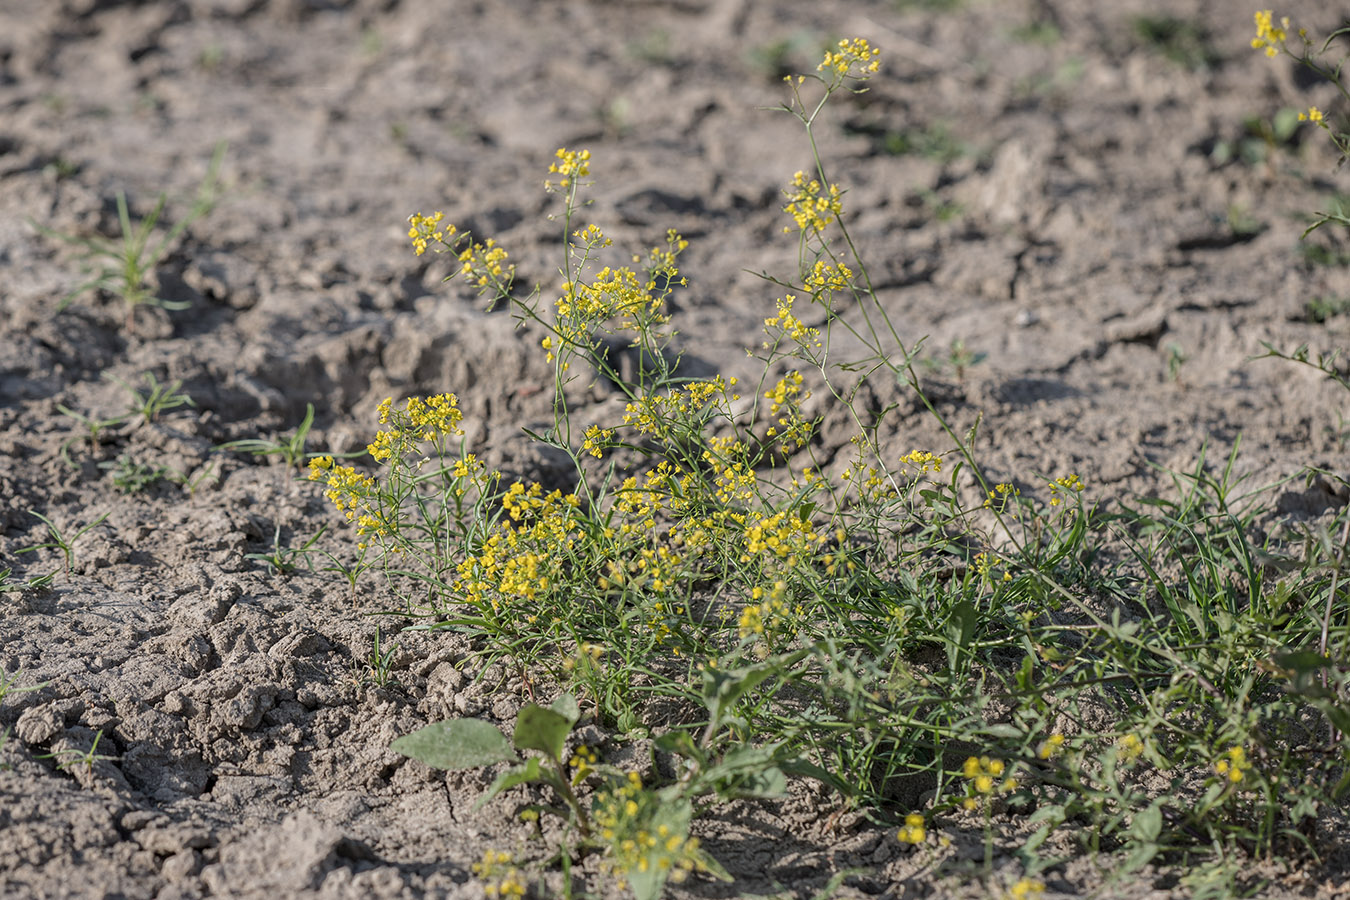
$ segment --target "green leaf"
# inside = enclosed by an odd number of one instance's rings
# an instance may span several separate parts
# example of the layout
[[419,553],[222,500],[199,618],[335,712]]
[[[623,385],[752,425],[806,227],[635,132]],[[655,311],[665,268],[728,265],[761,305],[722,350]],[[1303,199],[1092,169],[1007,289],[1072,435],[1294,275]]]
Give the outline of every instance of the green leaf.
[[1158,844],[1146,843],[1135,846],[1128,855],[1122,867],[1122,873],[1137,871],[1152,861],[1159,851]]
[[512,768],[500,774],[487,791],[477,802],[473,808],[474,812],[478,810],[493,798],[505,791],[517,785],[548,780],[540,767],[540,758],[531,756],[523,765]]
[[1156,844],[1162,828],[1162,814],[1161,809],[1156,803],[1135,815],[1130,825],[1129,832],[1130,837],[1147,844]]
[[944,631],[949,640],[947,649],[951,668],[955,670],[960,653],[969,646],[975,635],[979,620],[979,612],[970,600],[962,600],[953,606],[950,616],[944,626]]
[[575,724],[580,716],[579,706],[575,696],[569,693],[564,693],[558,697],[549,708],[565,717],[569,721],[569,726]]
[[704,704],[711,714],[714,722],[721,723],[740,699],[764,681],[786,668],[794,665],[807,655],[808,650],[800,650],[786,656],[756,665],[729,670],[723,670],[706,667],[702,671],[703,680],[702,691]]
[[554,709],[541,707],[536,704],[529,704],[520,711],[514,731],[512,742],[517,750],[533,749],[542,752],[555,762],[560,761],[567,736],[575,720]]
[[391,750],[437,769],[454,770],[476,768],[500,762],[517,760],[505,737],[497,727],[486,721],[475,719],[460,719],[434,723],[395,740],[391,745]]

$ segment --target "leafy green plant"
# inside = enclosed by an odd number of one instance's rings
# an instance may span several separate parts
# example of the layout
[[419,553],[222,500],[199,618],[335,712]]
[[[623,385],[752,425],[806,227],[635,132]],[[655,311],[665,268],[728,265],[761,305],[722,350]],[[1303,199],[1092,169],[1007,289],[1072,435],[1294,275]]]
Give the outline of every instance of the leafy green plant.
[[930,371],[937,373],[950,373],[956,377],[958,381],[964,382],[966,375],[970,369],[986,360],[987,354],[970,350],[962,338],[954,338],[943,355],[934,355],[923,358],[922,365]]
[[313,572],[313,562],[311,557],[316,543],[326,530],[326,525],[322,527],[299,547],[283,547],[280,541],[282,526],[278,523],[275,527],[271,551],[245,554],[244,559],[266,562],[272,575],[289,576],[299,572],[301,562]]
[[68,536],[51,520],[30,508],[29,513],[42,521],[47,527],[50,540],[47,542],[19,549],[15,554],[20,554],[39,551],[45,549],[59,549],[65,559],[65,571],[68,578],[72,573],[75,558],[74,543],[106,519],[111,513],[105,513],[79,529],[72,535]]
[[[1244,854],[1293,853],[1319,806],[1350,793],[1345,659],[1350,629],[1337,614],[1345,554],[1328,537],[1277,577],[1267,560],[1296,557],[1288,541],[1257,529],[1281,482],[1256,487],[1237,477],[1235,460],[1172,474],[1174,493],[1100,510],[1075,471],[990,476],[975,449],[976,431],[958,431],[922,383],[922,341],[907,342],[878,296],[850,229],[843,191],[816,150],[820,113],[834,93],[862,90],[877,66],[876,51],[860,38],[831,47],[814,76],[790,80],[784,110],[802,123],[813,164],[785,180],[783,214],[798,251],[795,270],[770,276],[755,378],[693,377],[681,370],[669,293],[683,284],[684,238],[672,230],[631,267],[601,266],[614,241],[586,215],[590,152],[560,147],[546,177],[561,206],[558,291],[519,295],[507,248],[429,214],[410,217],[413,250],[453,254],[456,280],[515,314],[553,370],[553,422],[525,433],[573,462],[565,487],[511,479],[487,467],[464,443],[460,399],[452,393],[385,399],[363,464],[312,457],[309,474],[353,526],[361,561],[382,572],[420,628],[468,633],[482,662],[497,662],[565,694],[550,707],[526,703],[509,738],[488,721],[440,722],[397,740],[396,751],[443,769],[505,764],[488,796],[522,785],[551,798],[532,809],[563,820],[559,863],[591,851],[640,896],[657,896],[670,872],[718,873],[687,837],[695,817],[722,803],[776,796],[792,778],[812,778],[913,845],[931,842],[960,815],[983,833],[986,891],[1034,890],[1053,835],[1125,872],[1161,861],[1227,867]],[[593,748],[567,747],[580,721],[650,740],[669,768],[617,770]],[[931,417],[942,445],[897,454],[881,443],[901,404],[877,404],[899,384]],[[622,412],[576,405],[600,378],[622,393]],[[523,886],[525,864],[493,854],[479,874]],[[1025,817],[1033,831],[1019,846],[998,846],[1004,809]],[[851,442],[824,450],[821,409],[853,431]],[[1026,875],[1015,882],[992,870],[999,851],[1020,858]],[[612,346],[625,347],[632,366],[620,372]],[[667,858],[643,855],[669,837]]]
[[1286,107],[1281,109],[1270,119],[1252,115],[1243,120],[1241,137],[1216,141],[1210,153],[1211,161],[1216,165],[1223,165],[1235,159],[1252,167],[1271,164],[1280,153],[1291,147],[1299,128],[1299,112],[1295,109]]
[[380,688],[385,688],[394,680],[393,665],[398,648],[398,643],[391,644],[382,640],[381,630],[377,626],[374,637],[372,649],[365,661],[365,672],[353,679],[359,684],[371,683]]
[[[681,790],[654,792],[644,786],[640,773],[633,771],[622,772],[599,762],[596,753],[583,745],[570,755],[566,752],[567,738],[581,714],[575,697],[564,693],[549,708],[532,703],[522,707],[509,740],[495,725],[479,719],[460,719],[435,723],[396,740],[390,749],[440,770],[472,769],[502,763],[513,764],[499,774],[475,808],[513,787],[536,784],[549,788],[556,802],[534,806],[531,811],[556,815],[575,831],[579,839],[577,850],[602,849],[608,867],[629,884],[638,900],[656,900],[671,877],[679,880],[690,871],[709,872],[730,881],[724,870],[688,835],[693,809]],[[601,783],[589,806],[578,797],[577,789],[588,780]]]
[[135,226],[132,222],[125,193],[119,191],[116,197],[120,238],[84,237],[60,233],[29,220],[32,225],[45,235],[78,249],[83,269],[90,277],[67,294],[57,306],[57,311],[63,310],[75,299],[88,291],[101,291],[121,299],[125,309],[125,328],[130,335],[134,330],[135,312],[138,307],[151,306],[174,310],[186,308],[187,302],[166,300],[157,295],[153,280],[155,270],[168,255],[179,237],[197,220],[209,213],[218,201],[218,177],[226,146],[222,142],[216,147],[206,175],[198,188],[195,200],[186,215],[152,244],[151,239],[167,203],[167,195],[161,194],[149,214]]
[[1167,380],[1175,384],[1180,384],[1181,369],[1189,359],[1180,343],[1172,341],[1166,344],[1164,348],[1166,355]]
[[[7,593],[17,593],[25,590],[46,588],[50,585],[54,577],[54,573],[49,573],[44,575],[32,577],[25,581],[19,582],[11,580],[12,572],[12,567],[0,568],[0,594]],[[0,698],[4,694],[0,692]]]
[[175,473],[166,467],[149,465],[136,460],[129,454],[123,453],[115,460],[98,463],[99,468],[106,471],[115,488],[120,492],[130,494],[138,493],[150,487],[161,480],[174,480]]
[[1309,299],[1305,305],[1305,316],[1308,321],[1319,324],[1323,324],[1332,319],[1350,312],[1350,297],[1340,297],[1318,296]]
[[139,417],[145,425],[156,421],[161,413],[184,406],[195,407],[195,403],[187,394],[179,392],[182,386],[181,379],[162,385],[152,372],[145,372],[140,379],[146,385],[143,390],[105,373],[105,377],[123,387],[130,394],[131,406],[128,413],[128,417]]

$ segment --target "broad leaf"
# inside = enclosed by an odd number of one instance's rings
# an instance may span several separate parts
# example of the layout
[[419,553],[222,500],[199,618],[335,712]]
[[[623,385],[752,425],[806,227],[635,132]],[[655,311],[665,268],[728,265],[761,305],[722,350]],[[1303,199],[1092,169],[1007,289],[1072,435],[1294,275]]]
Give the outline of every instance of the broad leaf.
[[437,769],[454,770],[476,768],[496,763],[517,760],[505,737],[497,727],[486,721],[475,719],[460,719],[434,723],[395,740],[391,745],[391,750]]
[[541,707],[535,704],[530,704],[522,709],[518,717],[513,736],[513,743],[517,750],[533,749],[542,752],[555,762],[560,761],[567,736],[575,720],[553,709]]

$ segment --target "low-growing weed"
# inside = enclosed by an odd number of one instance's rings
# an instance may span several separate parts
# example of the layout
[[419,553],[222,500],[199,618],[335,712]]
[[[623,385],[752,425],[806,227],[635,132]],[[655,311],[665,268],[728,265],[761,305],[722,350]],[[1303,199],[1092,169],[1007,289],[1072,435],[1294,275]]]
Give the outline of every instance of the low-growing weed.
[[20,554],[39,551],[45,549],[59,549],[65,559],[65,571],[68,578],[72,574],[75,556],[74,545],[84,535],[107,519],[110,513],[105,513],[77,530],[74,534],[68,536],[50,519],[30,508],[29,513],[42,521],[47,527],[50,541],[20,549],[14,552]]
[[365,661],[365,672],[354,679],[359,684],[370,683],[380,688],[386,688],[394,679],[393,666],[398,649],[398,643],[391,644],[383,640],[381,630],[377,626],[374,637],[372,649]]
[[151,238],[167,203],[167,194],[161,194],[149,214],[133,227],[125,194],[119,191],[116,197],[120,238],[86,237],[64,234],[30,221],[42,234],[77,248],[83,269],[90,277],[67,294],[58,304],[57,311],[63,310],[75,299],[88,291],[101,291],[119,298],[124,306],[126,332],[134,332],[134,315],[139,306],[154,306],[172,310],[186,308],[186,302],[168,300],[157,296],[153,278],[155,271],[168,255],[176,241],[191,224],[211,211],[218,201],[218,175],[225,151],[225,143],[217,145],[206,175],[198,188],[195,200],[188,212],[152,245]]
[[[906,341],[877,295],[849,228],[842,189],[816,151],[818,113],[836,92],[864,90],[878,53],[860,38],[830,49],[814,75],[789,79],[786,111],[802,123],[813,165],[784,180],[785,229],[799,250],[796,270],[770,278],[756,379],[687,376],[680,368],[669,293],[686,281],[679,260],[688,243],[674,230],[627,268],[600,265],[613,241],[587,214],[591,153],[562,147],[551,162],[546,189],[561,199],[558,286],[519,296],[507,249],[482,236],[462,233],[439,213],[410,217],[414,251],[454,254],[456,277],[494,304],[509,306],[553,370],[553,423],[527,435],[568,455],[575,471],[564,487],[514,480],[488,468],[463,442],[459,397],[450,393],[381,402],[367,467],[313,457],[309,475],[352,524],[362,560],[382,570],[422,629],[469,632],[484,656],[528,675],[530,691],[557,688],[553,705],[526,704],[510,737],[485,720],[438,722],[395,741],[394,750],[441,769],[506,764],[487,797],[527,784],[550,795],[532,811],[557,814],[566,823],[556,861],[591,852],[640,898],[655,897],[670,878],[722,872],[689,834],[694,816],[716,804],[782,795],[792,779],[811,778],[833,791],[838,808],[861,808],[907,844],[935,843],[950,814],[979,817],[988,892],[1037,893],[1048,840],[1055,833],[1128,873],[1158,861],[1229,861],[1243,854],[1299,853],[1309,821],[1350,791],[1350,716],[1345,707],[1350,626],[1335,615],[1345,554],[1325,551],[1278,575],[1260,561],[1289,551],[1255,529],[1274,488],[1245,485],[1233,463],[1174,476],[1177,498],[1148,498],[1105,514],[1075,471],[989,477],[974,449],[975,431],[959,432],[920,383],[922,340]],[[875,409],[869,380],[908,391],[938,426],[942,445],[893,452],[878,439],[900,404]],[[568,737],[581,722],[649,739],[670,767],[618,768]],[[1026,816],[1033,833],[1017,847],[999,847],[996,824],[1010,811]],[[853,438],[827,455],[816,391]],[[622,412],[578,405],[601,378],[622,392]],[[1017,853],[1027,872],[1015,883],[991,872],[997,852]],[[509,859],[489,871],[524,886],[526,864]],[[619,344],[638,362],[620,374],[603,348]]]
[[1147,15],[1135,18],[1132,23],[1134,34],[1145,46],[1178,64],[1190,69],[1199,70],[1213,68],[1223,60],[1213,45],[1206,30],[1196,22],[1171,16],[1155,16]]
[[175,473],[169,468],[147,464],[136,460],[129,453],[123,453],[116,460],[100,462],[97,467],[106,471],[115,488],[122,493],[132,494],[141,492],[162,480],[173,480]]
[[245,554],[244,558],[264,562],[268,565],[271,574],[279,576],[289,576],[299,572],[301,563],[312,572],[314,568],[312,557],[314,546],[326,530],[326,525],[322,527],[299,547],[285,547],[280,544],[282,526],[278,523],[275,527],[271,551]]
[[216,446],[214,450],[227,450],[262,457],[277,457],[283,462],[287,470],[298,470],[306,458],[305,449],[308,434],[313,423],[315,410],[313,404],[307,404],[306,414],[294,433],[288,436],[280,436],[271,439],[259,438],[249,438],[232,441]]
[[101,761],[114,761],[119,757],[98,753],[98,746],[103,737],[103,732],[100,728],[95,734],[89,750],[81,750],[74,748],[67,748],[48,753],[35,756],[34,759],[50,759],[54,761],[58,769],[65,770],[83,765],[87,771],[92,771],[94,764]]
[[187,394],[180,392],[182,381],[176,380],[167,384],[161,384],[152,372],[144,372],[140,380],[145,384],[144,390],[105,373],[105,377],[124,388],[130,396],[131,405],[127,415],[132,418],[139,417],[144,425],[157,421],[161,413],[184,406],[195,407],[195,403]]
[[973,351],[967,347],[963,338],[954,338],[945,353],[923,357],[920,362],[924,368],[938,374],[951,374],[963,383],[970,369],[986,360],[989,355],[985,353]]
[[70,457],[70,448],[82,440],[90,450],[98,451],[104,432],[126,422],[131,416],[124,415],[106,419],[95,419],[58,404],[56,408],[59,413],[71,419],[85,430],[80,434],[76,434],[61,443],[59,450],[60,457],[70,468],[78,468],[78,464]]
[[[50,586],[55,573],[32,577],[22,582],[12,580],[13,567],[0,568],[0,594],[7,593],[17,593],[26,590],[44,588]],[[0,693],[1,698],[4,693]]]
[[[18,694],[36,691],[46,687],[46,682],[24,687],[14,687],[22,672],[17,672],[12,676],[0,669],[0,704],[10,694]],[[0,753],[3,753],[5,747],[8,742],[10,732],[9,728],[5,728],[0,734]],[[0,570],[0,593],[4,592],[10,569]],[[8,764],[0,760],[0,771],[10,768]]]
[[1309,299],[1305,305],[1304,314],[1307,321],[1318,324],[1323,324],[1336,317],[1350,313],[1350,297],[1318,296]]
[[1270,119],[1254,115],[1243,120],[1241,136],[1234,139],[1217,140],[1210,151],[1210,158],[1214,165],[1219,166],[1235,160],[1252,167],[1272,165],[1280,153],[1291,149],[1300,125],[1298,110],[1286,107],[1281,109]]

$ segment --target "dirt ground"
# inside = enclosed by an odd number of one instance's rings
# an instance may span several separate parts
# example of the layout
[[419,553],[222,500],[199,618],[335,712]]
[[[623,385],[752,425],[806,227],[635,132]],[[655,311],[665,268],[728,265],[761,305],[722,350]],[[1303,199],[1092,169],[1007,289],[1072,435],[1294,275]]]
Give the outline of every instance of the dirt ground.
[[[456,391],[465,409],[470,443],[488,463],[538,479],[559,473],[520,433],[550,420],[550,371],[532,338],[443,278],[446,261],[411,253],[406,217],[435,210],[510,248],[524,284],[557,282],[558,226],[542,180],[557,146],[592,149],[596,222],[637,250],[677,227],[691,240],[675,314],[689,369],[745,376],[776,290],[746,271],[790,272],[796,244],[783,233],[782,187],[812,160],[798,123],[782,112],[784,73],[813,68],[826,41],[856,34],[883,48],[884,69],[865,96],[832,109],[820,125],[821,146],[883,300],[908,339],[929,335],[931,391],[958,425],[983,417],[977,445],[993,477],[1028,481],[1074,470],[1100,502],[1173,489],[1161,467],[1192,468],[1204,445],[1219,460],[1242,438],[1237,470],[1265,483],[1314,465],[1347,474],[1350,400],[1316,373],[1258,356],[1264,342],[1323,351],[1346,346],[1350,314],[1318,321],[1309,298],[1350,298],[1350,270],[1299,253],[1303,218],[1348,185],[1325,139],[1311,128],[1254,138],[1243,121],[1313,104],[1334,110],[1334,93],[1250,49],[1253,10],[1240,3],[1052,0],[565,2],[344,0],[3,0],[0,18],[0,565],[17,581],[62,568],[60,553],[14,554],[48,538],[38,512],[71,533],[100,518],[50,589],[0,593],[0,670],[39,690],[8,695],[0,714],[11,735],[0,761],[0,895],[7,897],[482,897],[469,868],[490,847],[544,855],[505,798],[472,812],[488,776],[435,773],[386,749],[395,737],[451,714],[510,721],[522,701],[499,676],[475,680],[464,643],[444,636],[401,634],[389,686],[361,682],[386,600],[373,577],[353,591],[331,571],[274,577],[253,554],[306,542],[343,557],[353,540],[315,486],[217,444],[293,430],[313,402],[311,448],[360,449],[385,396]],[[737,879],[732,886],[691,879],[682,896],[812,895],[849,868],[840,896],[984,896],[972,871],[980,837],[952,823],[953,847],[910,852],[893,834],[800,787],[786,801],[726,808],[699,827],[705,845]],[[218,142],[227,141],[221,205],[191,228],[157,272],[161,294],[185,310],[141,309],[129,334],[118,303],[92,292],[55,311],[81,275],[71,253],[31,224],[77,235],[117,234],[116,192],[142,217],[161,193],[190,198]],[[1080,858],[1045,875],[1048,895],[1186,896],[1175,868],[1117,878]],[[94,419],[118,416],[144,373],[181,385],[196,403],[85,442],[61,406]],[[1346,853],[1291,868],[1254,869],[1269,896],[1350,897]],[[194,490],[163,480],[135,494],[115,490],[106,467],[123,455],[182,474]],[[914,409],[883,436],[896,454],[942,444],[932,422]],[[1313,516],[1346,499],[1295,481],[1279,495],[1282,513]],[[1169,14],[1196,25],[1167,45],[1141,35],[1138,18]],[[1320,2],[1278,10],[1320,34],[1341,23]],[[980,360],[957,371],[947,350],[958,340]],[[593,872],[579,874],[575,889],[614,894]],[[1015,849],[1019,823],[1003,822],[1004,850]],[[57,767],[90,748],[107,760]]]

